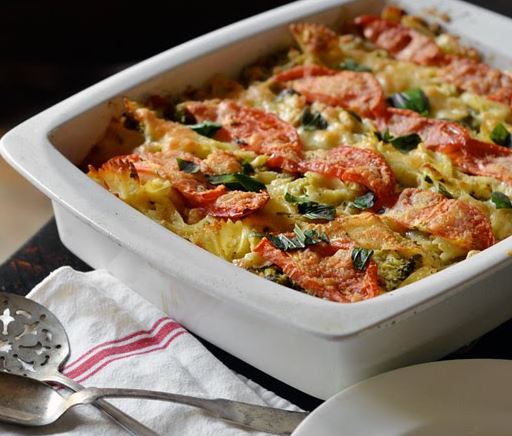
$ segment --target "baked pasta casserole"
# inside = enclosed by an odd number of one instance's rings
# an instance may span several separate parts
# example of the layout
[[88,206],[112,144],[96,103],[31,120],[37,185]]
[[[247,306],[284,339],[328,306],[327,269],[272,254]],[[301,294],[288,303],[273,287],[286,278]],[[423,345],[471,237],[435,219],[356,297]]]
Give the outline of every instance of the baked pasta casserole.
[[438,27],[394,7],[387,7],[380,16],[360,16],[340,34],[318,23],[295,23],[289,27],[296,44],[285,52],[274,54],[247,67],[236,81],[216,76],[200,89],[190,89],[179,95],[153,96],[143,103],[125,99],[125,114],[112,121],[103,138],[88,156],[88,175],[125,202],[178,235],[224,259],[272,281],[321,298],[344,303],[368,299],[415,282],[471,256],[512,235],[512,76],[483,63],[478,53]]

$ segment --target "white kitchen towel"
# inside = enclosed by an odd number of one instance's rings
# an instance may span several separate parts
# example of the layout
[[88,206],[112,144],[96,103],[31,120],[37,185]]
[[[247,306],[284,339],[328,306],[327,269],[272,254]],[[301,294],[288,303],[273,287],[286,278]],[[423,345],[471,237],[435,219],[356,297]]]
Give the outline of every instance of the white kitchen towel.
[[[65,327],[70,342],[71,354],[63,373],[88,387],[120,387],[158,390],[199,396],[224,398],[294,410],[300,409],[258,385],[234,373],[213,356],[205,347],[181,326],[104,270],[81,274],[68,266],[55,271],[32,290],[28,296],[51,310]],[[198,409],[166,402],[134,399],[108,399],[114,404],[160,434],[185,436],[234,435],[262,435],[258,432],[247,431],[214,418]],[[46,427],[31,429],[0,424],[0,434],[46,434],[107,435],[127,434],[92,406],[78,406],[56,423]]]

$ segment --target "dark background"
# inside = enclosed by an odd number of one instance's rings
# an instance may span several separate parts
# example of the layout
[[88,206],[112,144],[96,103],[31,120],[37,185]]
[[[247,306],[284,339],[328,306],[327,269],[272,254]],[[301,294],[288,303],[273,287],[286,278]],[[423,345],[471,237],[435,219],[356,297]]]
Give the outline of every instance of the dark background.
[[[229,1],[221,0],[206,2],[180,1],[155,2],[99,1],[76,2],[67,0],[33,1],[0,0],[0,97],[0,131],[5,130],[26,118],[78,91],[140,60],[207,32],[255,14],[291,2],[284,0]],[[474,0],[470,2],[478,4],[512,17],[512,0]],[[504,36],[504,42],[512,41],[512,35]]]

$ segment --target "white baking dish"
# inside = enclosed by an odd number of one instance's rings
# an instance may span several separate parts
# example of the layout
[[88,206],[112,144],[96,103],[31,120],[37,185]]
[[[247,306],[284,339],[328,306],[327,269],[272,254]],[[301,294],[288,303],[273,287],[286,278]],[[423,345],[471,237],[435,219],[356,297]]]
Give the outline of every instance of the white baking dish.
[[[317,0],[296,2],[227,27],[167,51],[126,70],[70,98],[16,127],[2,139],[2,154],[12,165],[52,199],[61,238],[67,247],[93,267],[107,269],[195,333],[271,375],[305,392],[320,398],[327,398],[349,384],[395,367],[438,358],[493,328],[512,316],[512,237],[482,253],[419,282],[372,300],[349,304],[339,304],[311,297],[260,278],[204,251],[156,224],[93,182],[74,165],[82,160],[103,132],[111,116],[119,110],[119,96],[127,96],[138,99],[161,90],[179,91],[189,84],[197,85],[216,72],[233,73],[260,56],[291,42],[286,23],[304,19],[331,24],[341,18],[379,11],[385,2],[375,0]],[[498,15],[455,0],[418,0],[408,4],[406,9],[419,12],[425,7],[438,7],[455,18],[446,27],[464,37],[478,36],[477,46],[492,54],[500,67],[511,61],[502,44],[504,35],[512,35],[512,22]]]

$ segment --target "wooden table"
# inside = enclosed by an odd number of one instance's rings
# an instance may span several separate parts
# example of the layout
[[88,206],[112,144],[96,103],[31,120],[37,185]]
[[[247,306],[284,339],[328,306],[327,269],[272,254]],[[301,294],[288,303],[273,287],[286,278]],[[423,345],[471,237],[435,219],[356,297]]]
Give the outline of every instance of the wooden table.
[[[25,295],[38,283],[52,271],[64,265],[68,265],[79,271],[91,271],[90,267],[67,250],[60,241],[54,219],[52,219],[9,259],[0,266],[0,291]],[[301,392],[273,378],[200,338],[198,338],[215,356],[231,369],[251,379],[270,390],[296,404],[306,410],[314,410],[322,401]],[[460,350],[446,357],[446,359],[477,358],[512,359],[512,319],[494,330]]]

